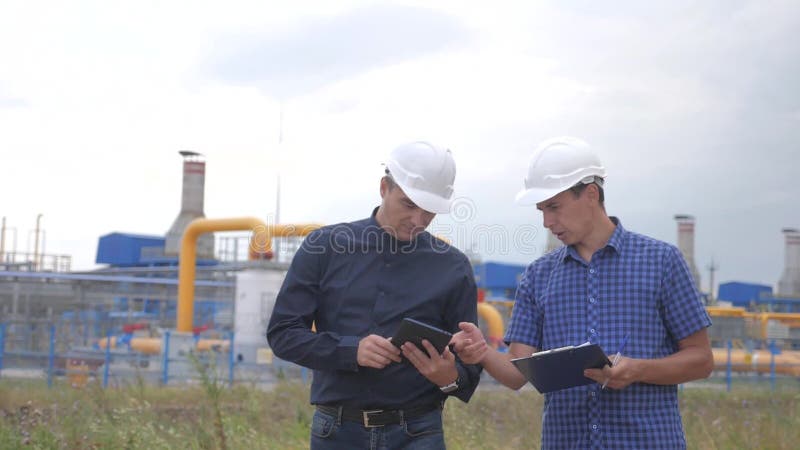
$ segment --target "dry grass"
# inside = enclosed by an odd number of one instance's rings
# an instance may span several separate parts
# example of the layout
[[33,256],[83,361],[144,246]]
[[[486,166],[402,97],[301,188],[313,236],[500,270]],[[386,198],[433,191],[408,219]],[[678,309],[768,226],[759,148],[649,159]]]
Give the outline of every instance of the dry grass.
[[[295,383],[283,383],[267,392],[250,387],[219,389],[219,385],[208,382],[194,387],[150,387],[135,383],[125,388],[103,390],[95,385],[79,390],[60,385],[49,391],[43,384],[0,380],[0,449],[308,449],[308,429],[313,411],[308,404],[308,387]],[[795,387],[774,392],[764,389],[737,389],[730,393],[706,388],[685,389],[680,395],[689,448],[708,449],[794,449],[800,441],[800,390]],[[479,391],[468,405],[452,399],[445,408],[445,427],[449,450],[535,449],[539,446],[542,397],[532,391],[514,392],[499,388]]]

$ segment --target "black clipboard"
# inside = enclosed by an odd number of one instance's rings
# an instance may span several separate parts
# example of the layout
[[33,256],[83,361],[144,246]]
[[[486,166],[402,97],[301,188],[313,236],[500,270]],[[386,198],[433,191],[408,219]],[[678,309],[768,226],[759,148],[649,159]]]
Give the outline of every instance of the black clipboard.
[[602,368],[606,365],[611,365],[610,361],[599,345],[587,343],[579,346],[572,346],[539,352],[527,357],[510,360],[540,393],[547,393],[578,386],[594,383],[595,381],[585,377],[583,371],[590,368]]
[[411,318],[404,318],[399,328],[391,340],[392,344],[399,348],[404,342],[412,342],[421,350],[427,354],[427,352],[422,344],[423,339],[428,340],[436,349],[441,354],[449,343],[452,337],[451,333]]

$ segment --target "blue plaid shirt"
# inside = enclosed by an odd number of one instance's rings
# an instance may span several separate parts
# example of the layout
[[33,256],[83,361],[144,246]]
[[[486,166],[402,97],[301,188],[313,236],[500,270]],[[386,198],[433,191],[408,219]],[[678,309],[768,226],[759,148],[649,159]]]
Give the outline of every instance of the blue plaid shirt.
[[[611,217],[617,227],[607,244],[593,255],[590,264],[583,261],[573,247],[562,247],[534,261],[527,269],[519,284],[512,319],[505,340],[529,345],[541,350],[580,344],[589,341],[599,344],[607,354],[616,353],[626,333],[630,336],[623,355],[630,357],[652,359],[665,357],[678,351],[678,342],[711,324],[685,260],[675,246],[625,230],[618,219]],[[542,448],[561,449],[586,448],[677,449],[686,447],[679,410],[676,386],[635,383],[621,390],[601,390],[595,383],[546,394],[543,415]]]

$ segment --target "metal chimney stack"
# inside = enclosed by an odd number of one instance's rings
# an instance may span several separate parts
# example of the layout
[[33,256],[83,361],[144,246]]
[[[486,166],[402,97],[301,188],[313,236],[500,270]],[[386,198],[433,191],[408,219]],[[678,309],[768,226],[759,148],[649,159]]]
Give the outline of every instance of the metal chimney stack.
[[796,296],[800,295],[800,231],[792,228],[786,228],[782,230],[785,237],[785,263],[784,270],[778,285],[778,294],[782,296]]
[[[182,235],[185,229],[192,220],[205,217],[204,212],[204,197],[205,163],[202,159],[202,154],[190,151],[179,151],[184,159],[183,166],[183,178],[181,208],[180,212],[167,233],[165,241],[165,256],[177,256],[180,252]],[[197,246],[197,258],[210,259],[214,257],[214,238],[212,233],[200,235]]]
[[687,263],[694,279],[698,289],[700,289],[700,275],[695,263],[694,256],[694,238],[695,218],[690,215],[675,215],[674,218],[677,222],[678,226],[678,247]]

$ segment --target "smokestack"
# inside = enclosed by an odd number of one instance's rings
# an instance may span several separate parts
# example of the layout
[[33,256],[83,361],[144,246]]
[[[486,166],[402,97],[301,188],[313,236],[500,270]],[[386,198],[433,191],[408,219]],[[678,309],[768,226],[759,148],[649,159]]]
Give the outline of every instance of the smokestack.
[[674,218],[677,222],[678,226],[678,247],[687,263],[694,279],[698,289],[700,289],[700,275],[695,263],[694,256],[694,238],[695,218],[690,215],[675,215]]
[[784,270],[778,285],[778,294],[782,296],[796,296],[800,295],[800,231],[793,228],[786,228],[782,230],[785,237],[785,263]]
[[[190,151],[179,151],[184,159],[183,166],[183,178],[181,208],[180,212],[167,233],[165,241],[165,256],[177,256],[180,252],[182,235],[185,229],[192,220],[205,217],[204,212],[204,195],[205,163],[202,159],[203,155]],[[210,259],[214,257],[214,234],[208,233],[199,237],[197,247],[197,258]]]

